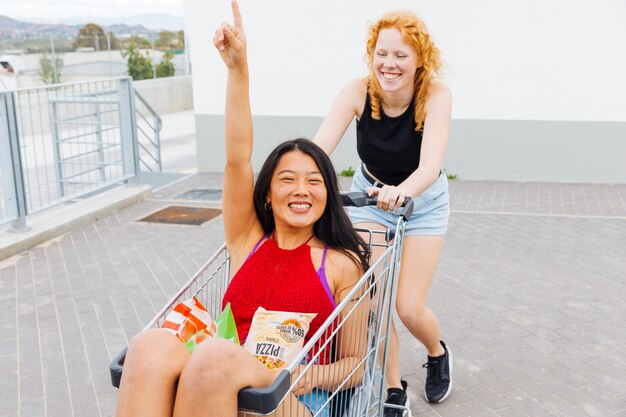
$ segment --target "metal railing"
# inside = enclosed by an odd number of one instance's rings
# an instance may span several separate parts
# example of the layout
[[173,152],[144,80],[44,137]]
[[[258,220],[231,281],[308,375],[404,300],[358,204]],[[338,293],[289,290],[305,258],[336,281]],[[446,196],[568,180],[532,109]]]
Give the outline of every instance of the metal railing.
[[162,169],[161,160],[160,131],[162,127],[162,121],[158,114],[139,92],[135,88],[135,97],[140,101],[136,103],[136,123],[137,137],[139,149],[140,171],[155,171],[160,172]]
[[[26,216],[65,202],[84,197],[127,181],[137,176],[140,169],[138,135],[135,106],[135,93],[129,76],[98,81],[63,84],[5,92],[0,92],[0,183],[0,224],[11,222],[11,230],[26,230]],[[157,138],[153,145],[158,147],[159,120],[156,124]],[[157,163],[160,168],[160,156]]]

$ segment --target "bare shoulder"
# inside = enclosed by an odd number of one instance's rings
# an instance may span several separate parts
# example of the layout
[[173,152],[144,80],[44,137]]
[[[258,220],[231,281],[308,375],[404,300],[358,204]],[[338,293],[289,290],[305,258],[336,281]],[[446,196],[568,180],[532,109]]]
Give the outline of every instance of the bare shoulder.
[[334,286],[334,292],[336,295],[340,291],[354,285],[364,273],[363,269],[358,262],[358,258],[355,254],[351,253],[352,257],[337,250],[329,249],[327,259],[326,269],[327,277],[332,278]]
[[357,78],[348,82],[343,89],[341,94],[346,101],[350,103],[351,108],[357,118],[360,119],[365,103],[367,91],[367,78]]
[[452,104],[452,98],[450,89],[448,85],[439,80],[433,80],[429,88],[428,96],[427,96],[425,104],[425,112],[427,117],[434,115],[444,115],[448,119],[451,112]]
[[367,80],[364,78],[357,78],[351,80],[346,84],[342,90],[341,94],[346,98],[356,105],[363,101],[364,104],[365,97],[367,90]]
[[358,256],[351,251],[348,252],[350,255],[334,249],[328,249],[328,261],[334,266],[344,269],[354,269],[356,272],[361,273],[361,266],[354,261],[358,260]]
[[431,82],[429,87],[427,101],[442,101],[451,102],[451,91],[448,85],[441,80],[436,79]]
[[367,90],[367,79],[365,78],[356,78],[349,81],[344,88],[345,89],[350,91],[355,94],[364,94]]

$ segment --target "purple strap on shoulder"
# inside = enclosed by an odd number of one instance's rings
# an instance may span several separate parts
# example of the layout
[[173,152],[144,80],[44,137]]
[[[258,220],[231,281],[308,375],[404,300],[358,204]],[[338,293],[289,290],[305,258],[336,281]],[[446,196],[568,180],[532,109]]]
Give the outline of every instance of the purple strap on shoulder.
[[328,285],[327,278],[325,272],[325,261],[327,254],[328,248],[326,245],[324,248],[322,260],[320,267],[317,272],[319,278],[321,283],[325,290],[333,306],[336,307],[336,303]]

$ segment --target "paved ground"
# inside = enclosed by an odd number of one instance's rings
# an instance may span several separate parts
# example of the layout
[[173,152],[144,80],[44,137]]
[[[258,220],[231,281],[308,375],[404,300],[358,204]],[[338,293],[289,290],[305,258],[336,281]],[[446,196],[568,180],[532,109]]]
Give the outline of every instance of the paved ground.
[[[421,347],[403,331],[401,353],[405,375],[410,384],[414,416],[463,416],[532,417],[555,416],[626,417],[626,254],[626,186],[451,181],[452,211],[450,229],[429,302],[440,318],[445,339],[455,354],[455,390],[446,402],[432,406],[422,400],[425,355]],[[193,188],[220,187],[220,175],[197,174],[157,193],[152,198],[102,217],[89,224],[0,263],[0,370],[0,416],[30,417],[83,416],[113,416],[117,393],[110,385],[108,363],[223,241],[221,216],[201,226],[178,226],[138,222],[142,217],[171,204],[213,206],[206,202],[174,200],[178,194]]]

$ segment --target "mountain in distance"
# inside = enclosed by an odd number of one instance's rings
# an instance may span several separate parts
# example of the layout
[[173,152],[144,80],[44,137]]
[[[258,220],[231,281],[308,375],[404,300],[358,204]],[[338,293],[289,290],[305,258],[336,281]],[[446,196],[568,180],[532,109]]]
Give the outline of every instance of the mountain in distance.
[[79,30],[87,23],[95,23],[101,25],[106,32],[111,32],[116,35],[129,34],[140,34],[155,33],[161,30],[170,30],[175,31],[183,29],[183,18],[164,14],[149,14],[145,15],[111,19],[113,18],[86,17],[63,19],[54,23],[35,19],[31,22],[25,22],[0,15],[0,35],[9,38],[30,38],[40,36],[48,36],[73,37],[77,35]]
[[10,38],[23,38],[32,37],[33,35],[46,36],[52,35],[59,36],[75,36],[80,28],[81,27],[75,27],[64,24],[36,23],[24,22],[4,16],[0,16],[0,33],[3,37]]
[[115,18],[92,16],[85,16],[62,19],[59,19],[57,23],[72,25],[82,25],[86,22],[92,22],[104,26],[122,25],[135,26],[143,26],[154,31],[168,30],[173,31],[183,30],[184,26],[183,17],[159,13],[137,15],[119,18]]

